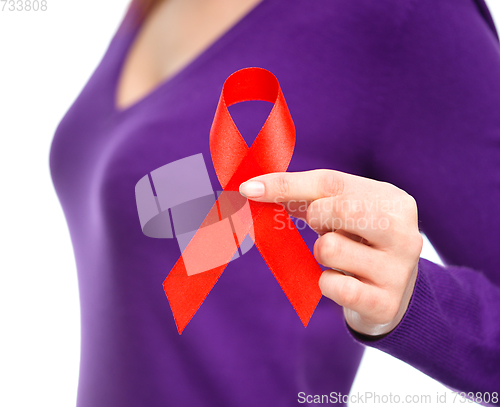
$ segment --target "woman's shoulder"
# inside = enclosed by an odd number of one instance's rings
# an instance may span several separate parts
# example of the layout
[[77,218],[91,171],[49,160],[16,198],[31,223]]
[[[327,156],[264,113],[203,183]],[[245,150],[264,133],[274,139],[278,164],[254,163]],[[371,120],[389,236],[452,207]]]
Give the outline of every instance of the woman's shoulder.
[[[291,39],[302,39],[302,41],[308,41],[313,45],[321,44],[325,46],[340,44],[344,44],[350,48],[359,47],[359,51],[373,52],[379,45],[384,45],[395,40],[407,23],[416,4],[427,0],[316,0],[312,1],[298,0],[282,1],[281,5],[273,10],[275,14],[279,14],[281,22],[277,24],[286,30]],[[279,4],[281,0],[262,0],[271,2],[275,1]]]
[[332,20],[340,20],[341,17],[347,23],[355,25],[363,25],[367,28],[378,25],[387,25],[391,26],[400,24],[404,20],[415,4],[425,0],[358,0],[354,1],[346,0],[316,0],[312,2],[301,0],[294,1],[293,13],[297,14],[297,17],[303,20],[314,18],[317,22]]
[[292,3],[285,2],[290,5],[294,3],[294,7],[288,7],[298,21],[314,20],[318,25],[323,25],[333,32],[337,32],[345,26],[351,29],[358,29],[357,34],[374,36],[400,33],[404,31],[407,33],[413,29],[417,31],[433,26],[442,29],[446,29],[446,22],[458,14],[461,18],[468,17],[475,20],[475,23],[484,25],[498,37],[492,17],[484,0],[358,0],[354,1],[342,0],[316,0],[312,2],[301,0],[296,0]]

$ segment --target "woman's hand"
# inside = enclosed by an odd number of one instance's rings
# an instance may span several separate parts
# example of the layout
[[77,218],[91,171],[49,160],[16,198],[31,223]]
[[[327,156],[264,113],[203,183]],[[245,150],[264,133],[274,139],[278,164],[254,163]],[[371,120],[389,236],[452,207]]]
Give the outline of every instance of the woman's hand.
[[330,269],[324,271],[318,283],[323,294],[343,307],[346,320],[349,326],[357,332],[368,335],[379,335],[387,333],[397,326],[406,311],[416,281],[418,260],[422,249],[423,239],[418,230],[417,209],[415,201],[409,194],[391,184],[331,170],[315,170],[306,172],[266,174],[252,179],[240,185],[240,193],[254,201],[282,203],[290,215],[302,219],[319,234],[314,246],[314,255],[317,261]]

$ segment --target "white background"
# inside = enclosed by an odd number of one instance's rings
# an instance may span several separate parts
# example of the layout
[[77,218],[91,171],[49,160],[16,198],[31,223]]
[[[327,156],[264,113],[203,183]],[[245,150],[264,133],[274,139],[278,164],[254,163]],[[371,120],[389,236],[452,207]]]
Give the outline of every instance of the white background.
[[[77,278],[67,226],[50,180],[48,162],[49,148],[56,126],[97,65],[124,14],[128,0],[78,1],[48,0],[48,11],[15,12],[1,11],[3,4],[0,0],[0,172],[1,176],[0,309],[0,406],[63,407],[75,405],[79,362],[79,311]],[[379,351],[367,349],[351,393],[371,391],[381,395],[397,394],[402,397],[424,394],[448,393],[448,404],[452,404],[452,394],[446,388],[407,365]],[[488,0],[496,20],[500,22],[500,0]],[[440,262],[428,243],[422,256]]]

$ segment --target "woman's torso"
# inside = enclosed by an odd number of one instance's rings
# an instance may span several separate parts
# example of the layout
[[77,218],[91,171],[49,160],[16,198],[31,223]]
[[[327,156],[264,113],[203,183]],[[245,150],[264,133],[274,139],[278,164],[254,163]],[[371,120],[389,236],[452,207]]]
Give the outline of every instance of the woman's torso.
[[[134,193],[136,183],[145,175],[166,164],[202,153],[214,191],[221,189],[211,162],[208,135],[222,85],[228,75],[245,66],[261,66],[277,75],[296,126],[297,140],[289,171],[329,168],[367,176],[371,176],[371,150],[377,147],[377,135],[383,125],[385,88],[392,66],[379,60],[390,54],[397,39],[399,13],[403,13],[406,2],[349,2],[318,0],[314,2],[263,0],[237,23],[178,72],[127,107],[116,108],[117,87],[125,59],[140,27],[131,24],[132,9],[114,36],[103,59],[57,128],[51,151],[51,172],[68,223],[77,263],[81,304],[82,342],[78,406],[248,406],[262,405],[287,406],[298,404],[298,394],[348,394],[363,351],[347,332],[340,307],[323,297],[305,329],[255,246],[230,264],[180,337],[161,284],[181,254],[176,239],[151,239],[141,232]],[[264,102],[235,105],[230,111],[249,145],[270,110]],[[312,250],[316,234],[299,224],[304,239]]]

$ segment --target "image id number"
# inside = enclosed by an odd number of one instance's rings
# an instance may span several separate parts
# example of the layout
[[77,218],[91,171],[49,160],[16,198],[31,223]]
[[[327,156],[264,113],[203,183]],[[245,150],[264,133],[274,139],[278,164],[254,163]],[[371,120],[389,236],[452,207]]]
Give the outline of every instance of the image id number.
[[46,11],[48,6],[47,0],[0,0],[1,6],[1,11]]

